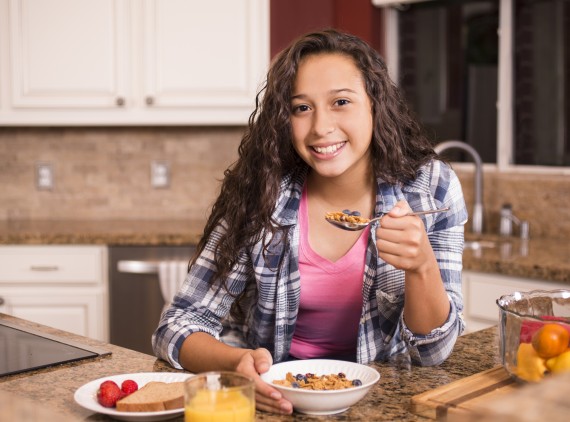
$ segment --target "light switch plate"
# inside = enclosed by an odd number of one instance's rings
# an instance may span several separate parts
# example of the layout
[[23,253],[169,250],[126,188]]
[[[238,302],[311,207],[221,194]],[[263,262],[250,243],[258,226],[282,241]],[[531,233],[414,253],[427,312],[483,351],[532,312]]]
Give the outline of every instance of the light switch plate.
[[54,183],[54,174],[53,167],[51,163],[36,163],[36,186],[38,190],[49,190],[53,189]]
[[151,161],[151,186],[155,188],[165,188],[169,186],[170,182],[170,167],[168,162],[164,161]]

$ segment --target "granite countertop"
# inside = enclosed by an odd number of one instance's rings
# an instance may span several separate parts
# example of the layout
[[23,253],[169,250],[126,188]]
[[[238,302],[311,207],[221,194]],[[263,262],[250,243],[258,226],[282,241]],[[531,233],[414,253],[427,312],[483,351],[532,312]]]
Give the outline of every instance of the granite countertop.
[[[112,355],[9,376],[0,377],[0,403],[9,404],[0,406],[0,420],[11,420],[28,421],[39,420],[36,412],[42,412],[47,415],[63,415],[61,420],[111,420],[107,416],[87,410],[75,403],[73,395],[78,388],[88,382],[102,377],[126,373],[176,371],[166,363],[152,356],[54,329],[0,313],[0,321],[4,320],[66,339],[112,351]],[[442,365],[435,367],[421,367],[411,366],[405,356],[391,362],[371,364],[382,374],[380,380],[364,399],[345,412],[332,416],[327,416],[326,420],[375,421],[427,421],[422,417],[410,412],[410,400],[412,396],[499,365],[497,329],[495,327],[460,337],[451,356]],[[297,414],[293,416],[284,416],[258,412],[256,417],[258,421],[299,421],[322,420],[322,418]],[[182,421],[184,417],[179,417],[174,421]],[[27,420],[22,415],[31,416]]]
[[43,244],[47,245],[68,244],[136,245],[152,246],[181,245],[194,245],[200,240],[206,220],[196,219],[194,220],[96,220],[76,221],[24,220],[8,220],[0,221],[0,245],[26,245]]
[[534,238],[527,240],[523,240],[516,238],[502,238],[490,235],[477,237],[467,234],[465,243],[478,242],[479,248],[472,249],[468,248],[464,250],[463,259],[464,269],[479,272],[500,274],[509,276],[565,283],[570,284],[570,244],[567,240],[547,238]]
[[[133,220],[47,221],[24,220],[18,221],[0,221],[0,245],[69,244],[136,245],[146,246],[193,245],[197,243],[202,235],[205,220]],[[515,238],[503,239],[493,235],[475,236],[467,233],[466,241],[478,241],[479,248],[464,250],[464,268],[471,271],[495,273],[511,276],[566,283],[570,283],[570,243],[565,239],[535,238],[525,241]]]

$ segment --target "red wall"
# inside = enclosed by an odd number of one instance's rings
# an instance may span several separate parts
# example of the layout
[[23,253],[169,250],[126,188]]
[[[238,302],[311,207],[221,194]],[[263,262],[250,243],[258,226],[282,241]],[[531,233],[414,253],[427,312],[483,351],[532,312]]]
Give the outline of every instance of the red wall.
[[328,28],[334,28],[348,32],[361,37],[369,43],[381,53],[384,53],[384,44],[382,20],[382,9],[374,7],[370,0],[271,0],[270,7],[271,42],[270,46],[272,57],[289,44],[292,40],[305,33],[310,31]]

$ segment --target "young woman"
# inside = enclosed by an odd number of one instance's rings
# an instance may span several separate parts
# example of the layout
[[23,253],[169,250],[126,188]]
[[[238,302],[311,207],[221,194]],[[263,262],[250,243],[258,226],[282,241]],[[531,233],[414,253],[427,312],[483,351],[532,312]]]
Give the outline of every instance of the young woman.
[[[211,370],[235,370],[255,379],[257,409],[291,414],[291,404],[259,377],[272,363],[290,359],[326,358],[347,359],[363,363],[386,359],[398,353],[408,353],[416,365],[437,365],[447,358],[463,328],[461,286],[463,228],[467,215],[460,184],[454,172],[438,159],[389,78],[385,64],[377,52],[355,36],[330,30],[302,36],[275,58],[239,149],[239,160],[226,172],[220,195],[214,205],[186,279],[169,309],[165,312],[153,337],[154,352],[176,367],[196,372]],[[365,218],[387,213],[380,222],[361,232],[343,231],[326,222],[324,213],[346,209],[357,210]],[[449,207],[446,213],[407,217],[407,212]]]

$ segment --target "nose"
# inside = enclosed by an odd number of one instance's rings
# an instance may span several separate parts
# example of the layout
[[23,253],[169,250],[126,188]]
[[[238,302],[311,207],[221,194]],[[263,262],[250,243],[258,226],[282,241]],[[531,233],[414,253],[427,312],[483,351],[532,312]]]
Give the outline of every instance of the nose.
[[312,128],[315,135],[319,137],[324,137],[328,135],[334,131],[336,127],[334,118],[331,113],[327,110],[320,109],[315,111],[313,119],[313,126]]

